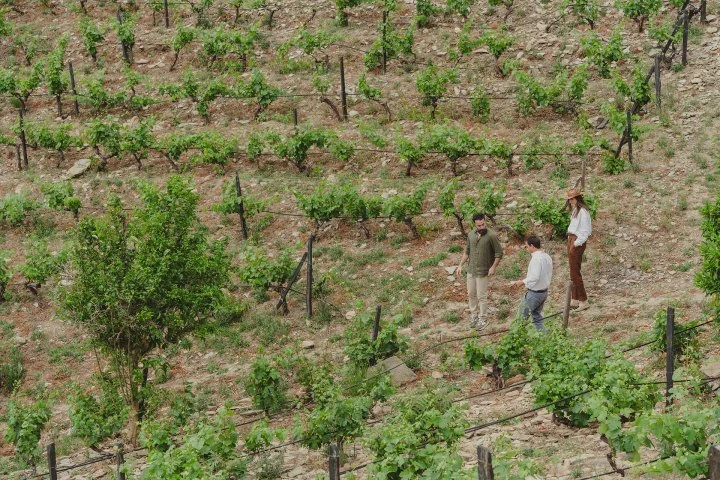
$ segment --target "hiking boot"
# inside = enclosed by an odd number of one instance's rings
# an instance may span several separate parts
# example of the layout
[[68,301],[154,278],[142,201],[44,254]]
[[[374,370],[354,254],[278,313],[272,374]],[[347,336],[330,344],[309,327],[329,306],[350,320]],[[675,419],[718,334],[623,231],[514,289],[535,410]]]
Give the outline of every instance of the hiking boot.
[[488,325],[488,321],[479,318],[474,328],[479,333],[481,333]]
[[471,328],[475,328],[477,327],[479,318],[477,314],[471,314],[470,319],[470,326]]

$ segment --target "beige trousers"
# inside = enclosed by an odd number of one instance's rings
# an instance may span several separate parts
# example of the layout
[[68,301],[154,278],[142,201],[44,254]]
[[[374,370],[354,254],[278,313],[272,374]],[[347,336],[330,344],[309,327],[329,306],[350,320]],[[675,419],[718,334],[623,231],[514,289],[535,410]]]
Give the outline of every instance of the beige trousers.
[[477,315],[479,318],[484,319],[487,313],[487,304],[488,276],[474,276],[468,273],[467,276],[467,285],[469,308],[472,316]]

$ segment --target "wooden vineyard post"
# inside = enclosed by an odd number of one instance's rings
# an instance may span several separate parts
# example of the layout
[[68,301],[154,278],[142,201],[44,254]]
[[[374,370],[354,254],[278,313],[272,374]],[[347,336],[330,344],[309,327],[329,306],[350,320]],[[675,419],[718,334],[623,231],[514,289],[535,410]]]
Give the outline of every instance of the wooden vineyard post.
[[283,314],[288,314],[289,310],[287,304],[286,297],[295,282],[298,278],[303,265],[307,258],[307,252],[305,252],[302,257],[295,270],[288,281],[287,285],[282,289],[280,293],[280,297],[281,297],[276,306],[276,310],[283,306]]
[[[371,339],[373,343],[377,340],[379,334],[380,328],[381,309],[381,305],[376,306],[376,312],[374,321],[372,334]],[[370,360],[370,366],[373,366],[377,363],[377,359],[373,356]]]
[[714,445],[709,448],[708,459],[709,467],[709,471],[708,480],[720,480],[720,445]]
[[670,406],[672,401],[670,392],[673,387],[674,361],[674,330],[675,324],[674,320],[675,314],[674,308],[668,306],[666,320],[666,391],[665,395],[666,399],[666,407]]
[[585,187],[586,173],[586,158],[584,157],[582,158],[581,169],[581,188],[584,192]]
[[126,478],[125,474],[122,467],[124,463],[124,456],[123,451],[124,453],[123,445],[121,442],[117,442],[116,465],[116,476],[117,480],[125,480]]
[[661,89],[660,66],[660,56],[656,55],[654,59],[654,65],[655,63],[654,72],[654,79],[656,99],[656,107],[661,110]]
[[165,28],[169,28],[170,26],[169,15],[169,11],[168,0],[163,0],[164,17],[165,27]]
[[311,234],[308,241],[307,252],[306,287],[306,313],[308,318],[311,318],[313,314],[312,295],[313,272],[313,268],[312,257],[313,256],[312,249],[315,236],[314,234]]
[[707,7],[706,5],[707,1],[705,0],[701,0],[699,9],[700,11],[700,21],[703,25],[707,23],[706,13],[707,15]]
[[74,112],[77,116],[79,113],[79,105],[77,97],[76,82],[75,83],[74,71],[72,62],[68,62],[69,75],[70,77],[71,90],[73,97]]
[[340,480],[340,460],[339,449],[336,444],[330,444],[328,448],[329,452],[329,476],[330,480]]
[[19,134],[20,144],[22,156],[22,164],[24,169],[26,170],[29,168],[28,164],[27,143],[25,131],[24,112],[24,104],[21,104],[18,110],[19,114]]
[[[129,52],[127,47],[126,44],[121,41],[121,44],[124,58],[126,63],[129,65],[131,64],[130,56],[130,52]],[[120,26],[123,25],[122,12],[120,8],[118,8],[116,17]]]
[[49,480],[57,480],[58,477],[57,472],[56,455],[55,446],[54,442],[47,445],[46,449],[48,466],[49,474]]
[[569,282],[566,294],[565,303],[563,314],[563,330],[567,330],[569,322],[569,318],[572,292],[573,282]]
[[239,176],[236,172],[235,179],[235,183],[236,193],[239,201],[237,207],[238,211],[238,215],[240,216],[242,236],[244,240],[247,240],[248,236],[247,226],[244,211],[244,205],[240,183]]
[[382,41],[382,70],[384,75],[386,73],[387,63],[386,38],[386,31],[387,17],[388,13],[387,10],[383,10]]
[[682,48],[682,53],[681,57],[683,66],[687,65],[687,51],[689,28],[689,13],[686,8],[683,15],[683,19]]
[[374,343],[377,339],[379,332],[380,328],[380,324],[381,310],[382,309],[381,305],[377,305],[376,309],[376,313],[374,323],[372,335],[372,340]]
[[490,451],[482,445],[478,445],[477,449],[478,463],[478,480],[494,480],[494,474],[492,464],[492,456]]
[[631,164],[633,162],[632,137],[632,110],[627,110],[627,133],[628,154],[628,158]]
[[340,84],[342,115],[343,121],[348,121],[347,99],[346,90],[345,76],[344,63],[344,59],[341,55],[340,60],[340,78],[341,86]]
[[298,113],[297,108],[293,108],[293,122],[295,133],[296,134],[297,134],[298,124]]

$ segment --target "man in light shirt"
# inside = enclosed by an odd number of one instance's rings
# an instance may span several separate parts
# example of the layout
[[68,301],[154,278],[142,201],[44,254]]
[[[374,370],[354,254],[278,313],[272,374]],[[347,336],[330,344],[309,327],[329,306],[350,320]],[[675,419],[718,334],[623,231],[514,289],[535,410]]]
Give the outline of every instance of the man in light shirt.
[[524,247],[531,255],[531,259],[529,264],[526,278],[511,283],[511,285],[524,285],[527,289],[521,309],[523,317],[526,320],[530,314],[533,318],[533,324],[538,331],[543,332],[544,330],[542,311],[543,307],[548,295],[548,289],[550,285],[552,277],[553,266],[551,257],[547,253],[541,249],[541,240],[536,236],[529,236],[525,241]]

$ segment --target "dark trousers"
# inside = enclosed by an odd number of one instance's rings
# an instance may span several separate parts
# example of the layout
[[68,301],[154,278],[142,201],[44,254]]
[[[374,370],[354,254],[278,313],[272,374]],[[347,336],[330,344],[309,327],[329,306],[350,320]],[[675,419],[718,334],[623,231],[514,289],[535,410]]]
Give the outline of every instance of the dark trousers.
[[576,236],[571,234],[572,235],[568,235],[568,251],[570,274],[570,278],[572,282],[572,293],[571,298],[574,300],[583,301],[587,301],[587,295],[585,289],[581,272],[581,267],[582,257],[586,247],[586,243],[579,247],[575,247],[574,243],[577,238]]

